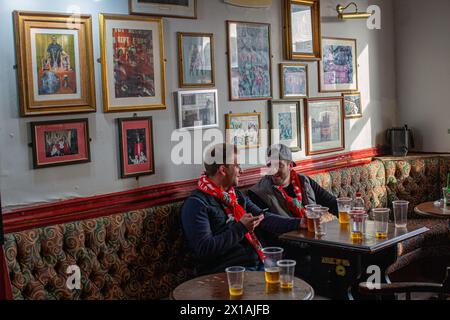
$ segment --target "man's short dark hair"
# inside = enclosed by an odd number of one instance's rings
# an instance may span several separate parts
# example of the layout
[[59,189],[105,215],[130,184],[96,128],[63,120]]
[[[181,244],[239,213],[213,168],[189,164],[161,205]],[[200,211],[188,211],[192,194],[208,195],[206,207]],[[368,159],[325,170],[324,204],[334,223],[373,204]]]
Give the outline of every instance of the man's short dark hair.
[[239,153],[236,145],[233,145],[225,143],[221,143],[214,146],[206,151],[205,156],[204,162],[205,172],[208,177],[211,177],[215,175],[219,169],[221,165],[234,164],[234,155]]

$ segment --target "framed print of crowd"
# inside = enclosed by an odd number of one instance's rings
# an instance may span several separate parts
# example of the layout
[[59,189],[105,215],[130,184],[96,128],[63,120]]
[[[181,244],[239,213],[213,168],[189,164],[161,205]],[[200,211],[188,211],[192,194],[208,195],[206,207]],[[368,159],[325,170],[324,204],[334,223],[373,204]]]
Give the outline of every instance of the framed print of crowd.
[[136,117],[132,118],[118,118],[120,155],[121,169],[121,177],[123,178],[136,177],[146,175],[150,175],[155,173],[154,162],[153,131],[152,117]]
[[358,89],[357,50],[357,44],[355,39],[327,38],[322,38],[322,61],[319,62],[319,92],[344,92],[357,91]]
[[111,112],[138,111],[157,109],[165,109],[165,75],[164,56],[162,22],[160,18],[143,17],[116,15],[106,15],[100,14],[100,30],[101,46],[104,112]]
[[260,147],[261,143],[261,133],[260,131],[262,123],[261,117],[261,113],[242,113],[240,114],[226,114],[226,132],[227,142],[236,145],[240,149],[245,148],[247,149],[252,148],[256,148]]
[[88,119],[76,119],[72,120],[64,120],[40,122],[30,122],[32,140],[33,158],[33,165],[34,169],[65,165],[80,163],[90,162],[90,155]]
[[14,11],[14,17],[16,32],[16,47],[21,115],[26,116],[87,112],[96,112],[94,76],[91,16],[82,14],[78,17],[62,14],[48,14],[33,12]]
[[281,99],[286,99],[303,98],[308,97],[309,93],[308,70],[308,64],[286,63],[281,63],[280,66],[281,97]]
[[178,56],[179,78],[179,84],[180,88],[203,87],[214,86],[215,82],[214,77],[214,47],[213,34],[203,33],[184,33],[178,32]]
[[179,91],[177,95],[178,109],[178,129],[186,129],[213,128],[219,126],[218,109],[218,97],[217,90],[197,90],[193,91]]
[[306,145],[306,155],[313,155],[345,150],[344,123],[344,114],[343,97],[330,97],[328,98],[321,98],[305,99],[305,123]]
[[130,14],[144,15],[159,16],[179,18],[197,19],[197,0],[129,0],[129,10]]
[[290,147],[292,152],[297,152],[301,150],[301,132],[300,105],[300,101],[275,101],[269,101],[270,121],[269,119],[270,127],[270,145],[281,143]]
[[227,38],[229,73],[229,80],[230,100],[269,100],[272,96],[272,81],[270,35],[270,24],[245,22],[227,21]]
[[362,112],[361,95],[358,91],[354,93],[345,93],[342,95],[344,99],[345,113],[345,118],[361,118],[362,116]]

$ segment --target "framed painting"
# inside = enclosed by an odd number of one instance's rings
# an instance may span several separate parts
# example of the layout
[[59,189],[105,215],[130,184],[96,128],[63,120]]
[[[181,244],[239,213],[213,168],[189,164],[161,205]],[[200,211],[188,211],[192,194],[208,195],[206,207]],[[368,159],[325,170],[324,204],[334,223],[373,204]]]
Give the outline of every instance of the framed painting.
[[282,63],[280,65],[281,99],[288,99],[303,98],[308,97],[309,93],[308,70],[308,64]]
[[75,17],[68,14],[55,14],[32,12],[14,11],[18,81],[21,116],[35,116],[87,112],[95,112],[96,108],[91,16],[86,14]]
[[322,60],[318,63],[319,69],[319,92],[339,92],[358,91],[357,63],[357,44],[355,39],[327,38],[322,38]]
[[361,94],[358,92],[354,93],[343,94],[345,110],[345,118],[358,118],[362,117],[362,115]]
[[194,91],[178,91],[178,129],[190,129],[211,128],[219,126],[218,109],[218,97],[217,90],[198,90]]
[[197,0],[129,0],[129,10],[130,14],[141,15],[161,16],[166,17],[180,18],[197,19]]
[[243,113],[241,114],[226,114],[226,135],[228,143],[236,145],[239,149],[246,148],[258,148],[261,144],[261,135],[260,131],[262,124],[261,113]]
[[30,122],[32,142],[33,164],[34,169],[73,164],[90,162],[90,143],[88,123],[88,119],[76,119],[72,120],[66,120],[39,122]]
[[269,100],[272,96],[272,81],[270,37],[270,24],[243,22],[227,21],[227,39],[229,71],[229,80],[230,100]]
[[291,148],[291,152],[296,152],[301,151],[301,130],[300,107],[300,101],[269,101],[270,127],[270,145],[278,144],[279,143],[284,144]]
[[284,16],[285,32],[284,36],[285,48],[285,55],[288,60],[320,60],[321,44],[320,4],[320,0],[284,0]]
[[329,98],[323,98],[305,99],[305,121],[306,143],[306,155],[313,155],[345,150],[344,123],[344,116],[343,97],[331,97]]
[[182,88],[197,87],[214,86],[214,49],[213,34],[201,33],[184,33],[178,32],[178,50],[179,86]]
[[162,22],[161,18],[142,17],[118,15],[108,15],[100,14],[100,32],[104,112],[115,112],[138,111],[157,109],[165,109],[166,105],[165,98],[165,74],[164,55]]
[[135,117],[131,118],[118,118],[120,155],[121,169],[121,178],[127,178],[147,175],[151,175],[155,173],[154,160],[153,131],[152,117]]

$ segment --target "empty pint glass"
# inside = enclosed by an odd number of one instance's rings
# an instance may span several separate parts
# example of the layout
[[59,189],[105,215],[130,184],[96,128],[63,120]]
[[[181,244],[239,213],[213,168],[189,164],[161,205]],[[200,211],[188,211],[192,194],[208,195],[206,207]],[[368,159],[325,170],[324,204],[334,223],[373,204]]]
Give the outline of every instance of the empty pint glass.
[[292,289],[294,285],[294,273],[296,264],[296,260],[278,260],[277,265],[280,269],[280,287],[283,289]]
[[388,228],[389,217],[390,209],[388,208],[378,208],[376,209],[372,209],[372,212],[375,225],[375,232],[376,238],[382,239],[387,238]]
[[354,241],[362,241],[363,238],[365,222],[368,216],[363,210],[351,210],[349,216],[350,214],[350,227],[351,239]]
[[318,236],[322,236],[326,235],[327,229],[326,230],[327,225],[324,221],[323,223],[322,217],[328,213],[329,209],[330,208],[324,207],[318,207],[320,208],[315,208],[313,209],[313,213],[317,215],[317,218],[314,219],[314,223],[315,233]]
[[234,297],[238,297],[243,295],[244,289],[243,285],[244,281],[244,276],[245,268],[240,266],[233,266],[225,269],[227,276],[229,288],[229,292],[230,296]]
[[282,259],[283,252],[283,248],[277,247],[267,247],[262,250],[264,257],[265,281],[270,284],[279,283],[280,279],[280,270],[278,266],[277,267],[277,262]]
[[399,200],[397,201],[393,201],[393,209],[395,225],[396,228],[406,228],[407,226],[407,218],[409,201]]

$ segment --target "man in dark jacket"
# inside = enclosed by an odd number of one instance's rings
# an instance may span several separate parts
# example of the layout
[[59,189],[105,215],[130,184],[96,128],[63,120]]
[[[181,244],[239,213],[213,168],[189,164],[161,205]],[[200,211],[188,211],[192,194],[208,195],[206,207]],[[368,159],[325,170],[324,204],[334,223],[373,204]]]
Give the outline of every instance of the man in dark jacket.
[[199,179],[198,187],[184,203],[182,209],[182,227],[189,246],[192,250],[198,262],[197,273],[202,274],[224,272],[225,268],[234,265],[243,266],[250,270],[261,270],[261,263],[263,256],[261,251],[262,247],[255,232],[259,229],[275,234],[280,234],[299,229],[301,220],[296,218],[281,217],[262,210],[240,191],[235,189],[238,183],[241,169],[237,161],[237,147],[226,144],[220,144],[207,151],[205,162],[205,175]]

